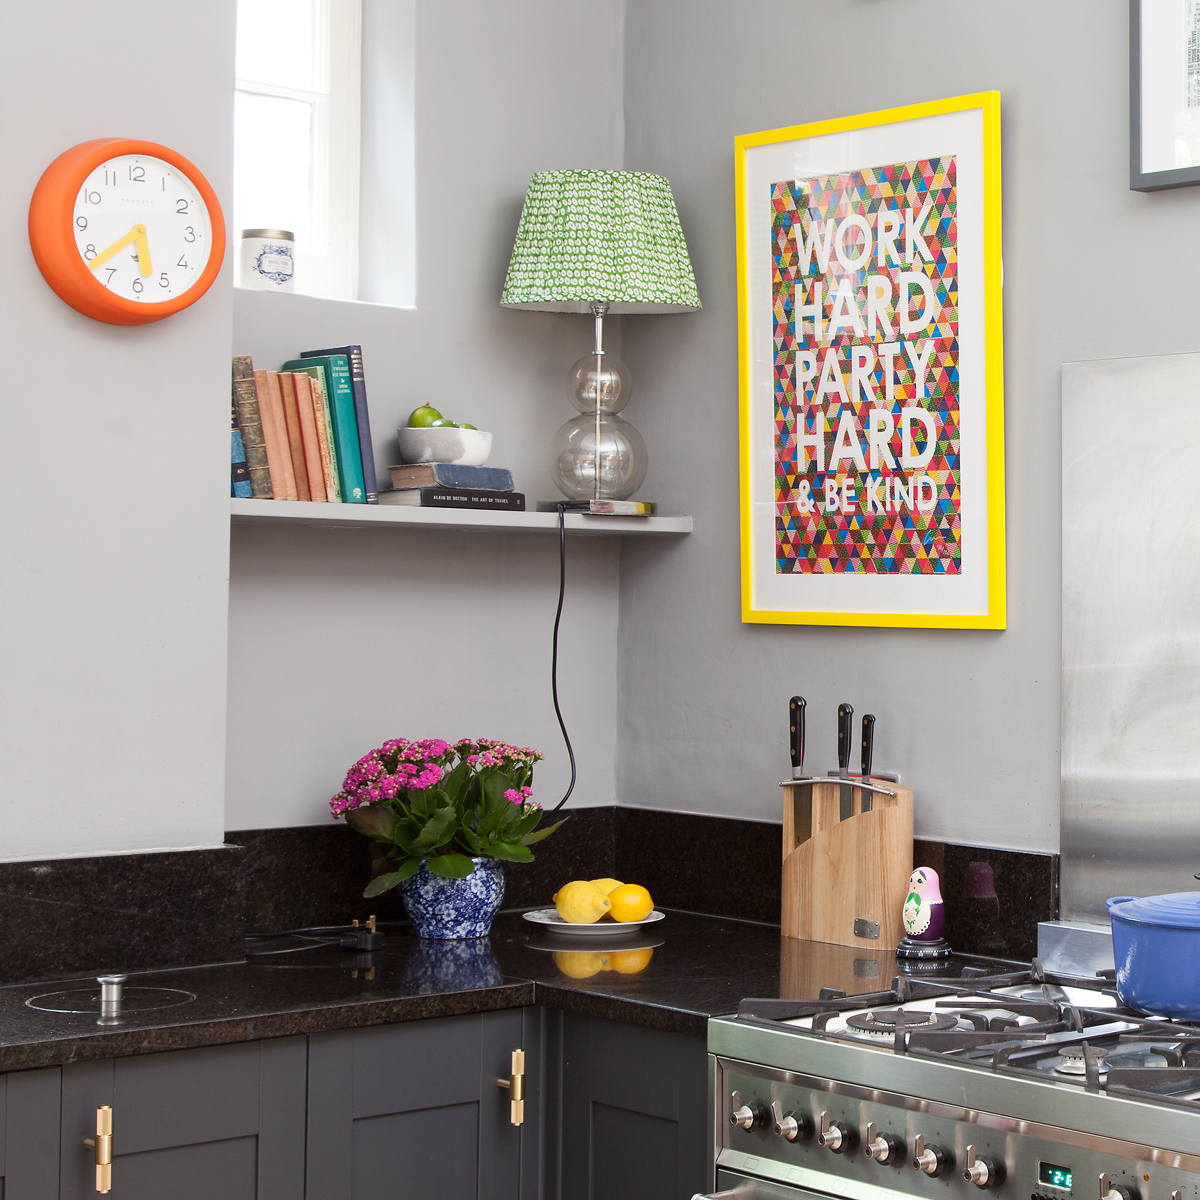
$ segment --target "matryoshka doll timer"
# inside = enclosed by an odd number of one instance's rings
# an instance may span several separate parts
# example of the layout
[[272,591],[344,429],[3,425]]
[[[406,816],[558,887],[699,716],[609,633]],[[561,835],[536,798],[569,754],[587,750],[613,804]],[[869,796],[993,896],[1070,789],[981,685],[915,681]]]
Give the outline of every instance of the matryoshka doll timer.
[[950,957],[952,953],[951,945],[942,937],[945,918],[945,912],[938,873],[930,867],[918,867],[910,877],[908,894],[904,902],[902,918],[906,934],[897,947],[896,954],[898,958],[938,960]]

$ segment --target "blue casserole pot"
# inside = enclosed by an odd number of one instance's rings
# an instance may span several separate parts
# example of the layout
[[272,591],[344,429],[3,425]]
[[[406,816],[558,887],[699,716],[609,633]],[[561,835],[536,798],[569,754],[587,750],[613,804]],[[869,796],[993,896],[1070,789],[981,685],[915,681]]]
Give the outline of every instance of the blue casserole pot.
[[1200,1019],[1200,892],[1184,892],[1148,897],[1114,897],[1105,902],[1111,924],[1118,996],[1125,1005],[1141,1013],[1195,1020]]

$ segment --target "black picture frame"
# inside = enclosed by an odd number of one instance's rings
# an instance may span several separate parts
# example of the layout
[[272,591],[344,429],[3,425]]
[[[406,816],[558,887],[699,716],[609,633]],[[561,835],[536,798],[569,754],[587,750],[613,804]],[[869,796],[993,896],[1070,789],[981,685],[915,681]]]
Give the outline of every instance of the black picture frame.
[[1142,81],[1141,74],[1142,52],[1142,0],[1130,0],[1130,190],[1149,192],[1200,184],[1200,166],[1146,172],[1142,170]]

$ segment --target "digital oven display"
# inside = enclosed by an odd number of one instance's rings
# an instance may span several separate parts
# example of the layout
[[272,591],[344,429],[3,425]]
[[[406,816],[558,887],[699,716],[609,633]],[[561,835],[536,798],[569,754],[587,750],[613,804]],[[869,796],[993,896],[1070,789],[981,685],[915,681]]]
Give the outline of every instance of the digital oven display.
[[1046,1162],[1038,1162],[1039,1182],[1044,1186],[1068,1191],[1072,1190],[1073,1174],[1070,1168],[1061,1166]]

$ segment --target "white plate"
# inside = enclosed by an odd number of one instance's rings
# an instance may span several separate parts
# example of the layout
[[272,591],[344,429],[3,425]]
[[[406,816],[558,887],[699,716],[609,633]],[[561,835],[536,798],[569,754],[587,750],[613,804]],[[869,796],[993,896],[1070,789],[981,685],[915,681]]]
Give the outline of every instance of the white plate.
[[554,907],[528,911],[523,916],[525,920],[548,929],[559,935],[579,936],[587,938],[608,937],[638,930],[640,928],[661,920],[666,915],[658,910],[652,910],[650,914],[641,921],[627,922],[617,922],[610,919],[603,919],[591,924],[575,924],[564,921],[559,915]]

